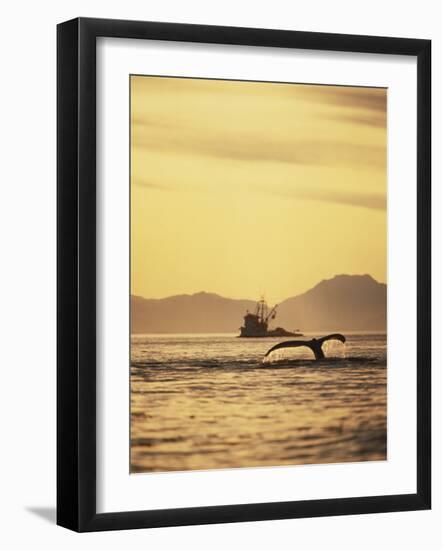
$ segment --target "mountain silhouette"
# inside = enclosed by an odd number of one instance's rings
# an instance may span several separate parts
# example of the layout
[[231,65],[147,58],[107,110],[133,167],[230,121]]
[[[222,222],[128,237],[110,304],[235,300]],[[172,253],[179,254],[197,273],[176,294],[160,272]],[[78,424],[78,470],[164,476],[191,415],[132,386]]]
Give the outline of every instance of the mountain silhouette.
[[146,299],[136,296],[131,296],[131,333],[167,333],[238,332],[247,309],[254,310],[256,302],[249,300],[239,300],[224,298],[214,293],[201,292],[191,295],[177,295],[162,299]]
[[[386,300],[387,286],[374,280],[370,275],[338,275],[331,279],[324,280],[305,293],[287,299],[279,304],[277,316],[272,326],[281,326],[288,330],[298,329],[302,331],[315,330],[386,330]],[[147,299],[137,296],[131,296],[131,333],[194,333],[239,332],[246,310],[255,311],[256,301],[225,298],[214,293],[200,292],[192,295],[178,295],[160,299]]]
[[387,285],[378,282],[369,275],[338,275],[331,279],[324,280],[308,291],[295,297],[289,298],[282,302],[278,309],[278,323],[282,326],[295,327],[305,330],[338,330],[342,329],[353,330],[386,330]]

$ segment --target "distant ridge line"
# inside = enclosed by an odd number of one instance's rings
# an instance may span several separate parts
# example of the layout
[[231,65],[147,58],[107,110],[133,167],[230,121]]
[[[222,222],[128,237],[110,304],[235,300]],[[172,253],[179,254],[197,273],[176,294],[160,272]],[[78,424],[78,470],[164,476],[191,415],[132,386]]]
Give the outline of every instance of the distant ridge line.
[[[274,326],[281,326],[289,330],[296,328],[307,330],[333,329],[364,330],[386,330],[387,284],[376,281],[370,274],[358,275],[339,274],[329,279],[324,279],[305,292],[286,299],[280,302]],[[220,332],[235,332],[239,330],[245,312],[254,308],[257,300],[226,298],[216,293],[202,291],[192,294],[181,294],[160,298],[146,298],[135,295],[131,295],[131,333]]]

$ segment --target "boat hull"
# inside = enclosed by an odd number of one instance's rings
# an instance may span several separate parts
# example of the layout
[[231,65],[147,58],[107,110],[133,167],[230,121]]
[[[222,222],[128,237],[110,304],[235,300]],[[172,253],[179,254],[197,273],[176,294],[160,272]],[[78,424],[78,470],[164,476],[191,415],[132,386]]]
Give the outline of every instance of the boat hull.
[[265,333],[250,333],[244,334],[243,332],[238,336],[241,338],[259,338],[282,337],[301,337],[304,335],[301,333],[296,333],[283,330],[279,330],[275,329],[276,330],[268,331]]

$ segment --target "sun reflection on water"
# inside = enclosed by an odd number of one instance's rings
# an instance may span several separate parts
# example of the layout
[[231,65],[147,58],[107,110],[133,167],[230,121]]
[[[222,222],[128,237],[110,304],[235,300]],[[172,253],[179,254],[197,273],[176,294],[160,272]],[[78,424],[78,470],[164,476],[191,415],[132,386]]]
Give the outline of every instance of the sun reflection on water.
[[131,393],[131,472],[174,471],[376,460],[386,460],[386,335],[353,335],[348,338],[346,346],[338,342],[325,342],[324,349],[327,359],[316,362],[309,348],[294,348],[278,350],[271,354],[271,361],[263,364],[262,359],[268,349],[279,341],[267,339],[240,339],[230,335],[148,335],[132,337]]

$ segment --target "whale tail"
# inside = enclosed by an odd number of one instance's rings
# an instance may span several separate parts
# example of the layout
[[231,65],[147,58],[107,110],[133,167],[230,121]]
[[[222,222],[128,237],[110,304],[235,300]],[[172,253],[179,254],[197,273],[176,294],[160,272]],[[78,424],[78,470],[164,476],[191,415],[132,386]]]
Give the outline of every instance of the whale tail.
[[343,343],[347,342],[345,336],[339,333],[334,333],[317,339],[315,338],[306,341],[298,340],[293,340],[279,343],[274,346],[268,350],[264,357],[266,357],[275,350],[287,348],[302,347],[307,347],[313,351],[316,360],[320,360],[326,358],[322,349],[322,345],[327,341],[332,340],[337,340]]

